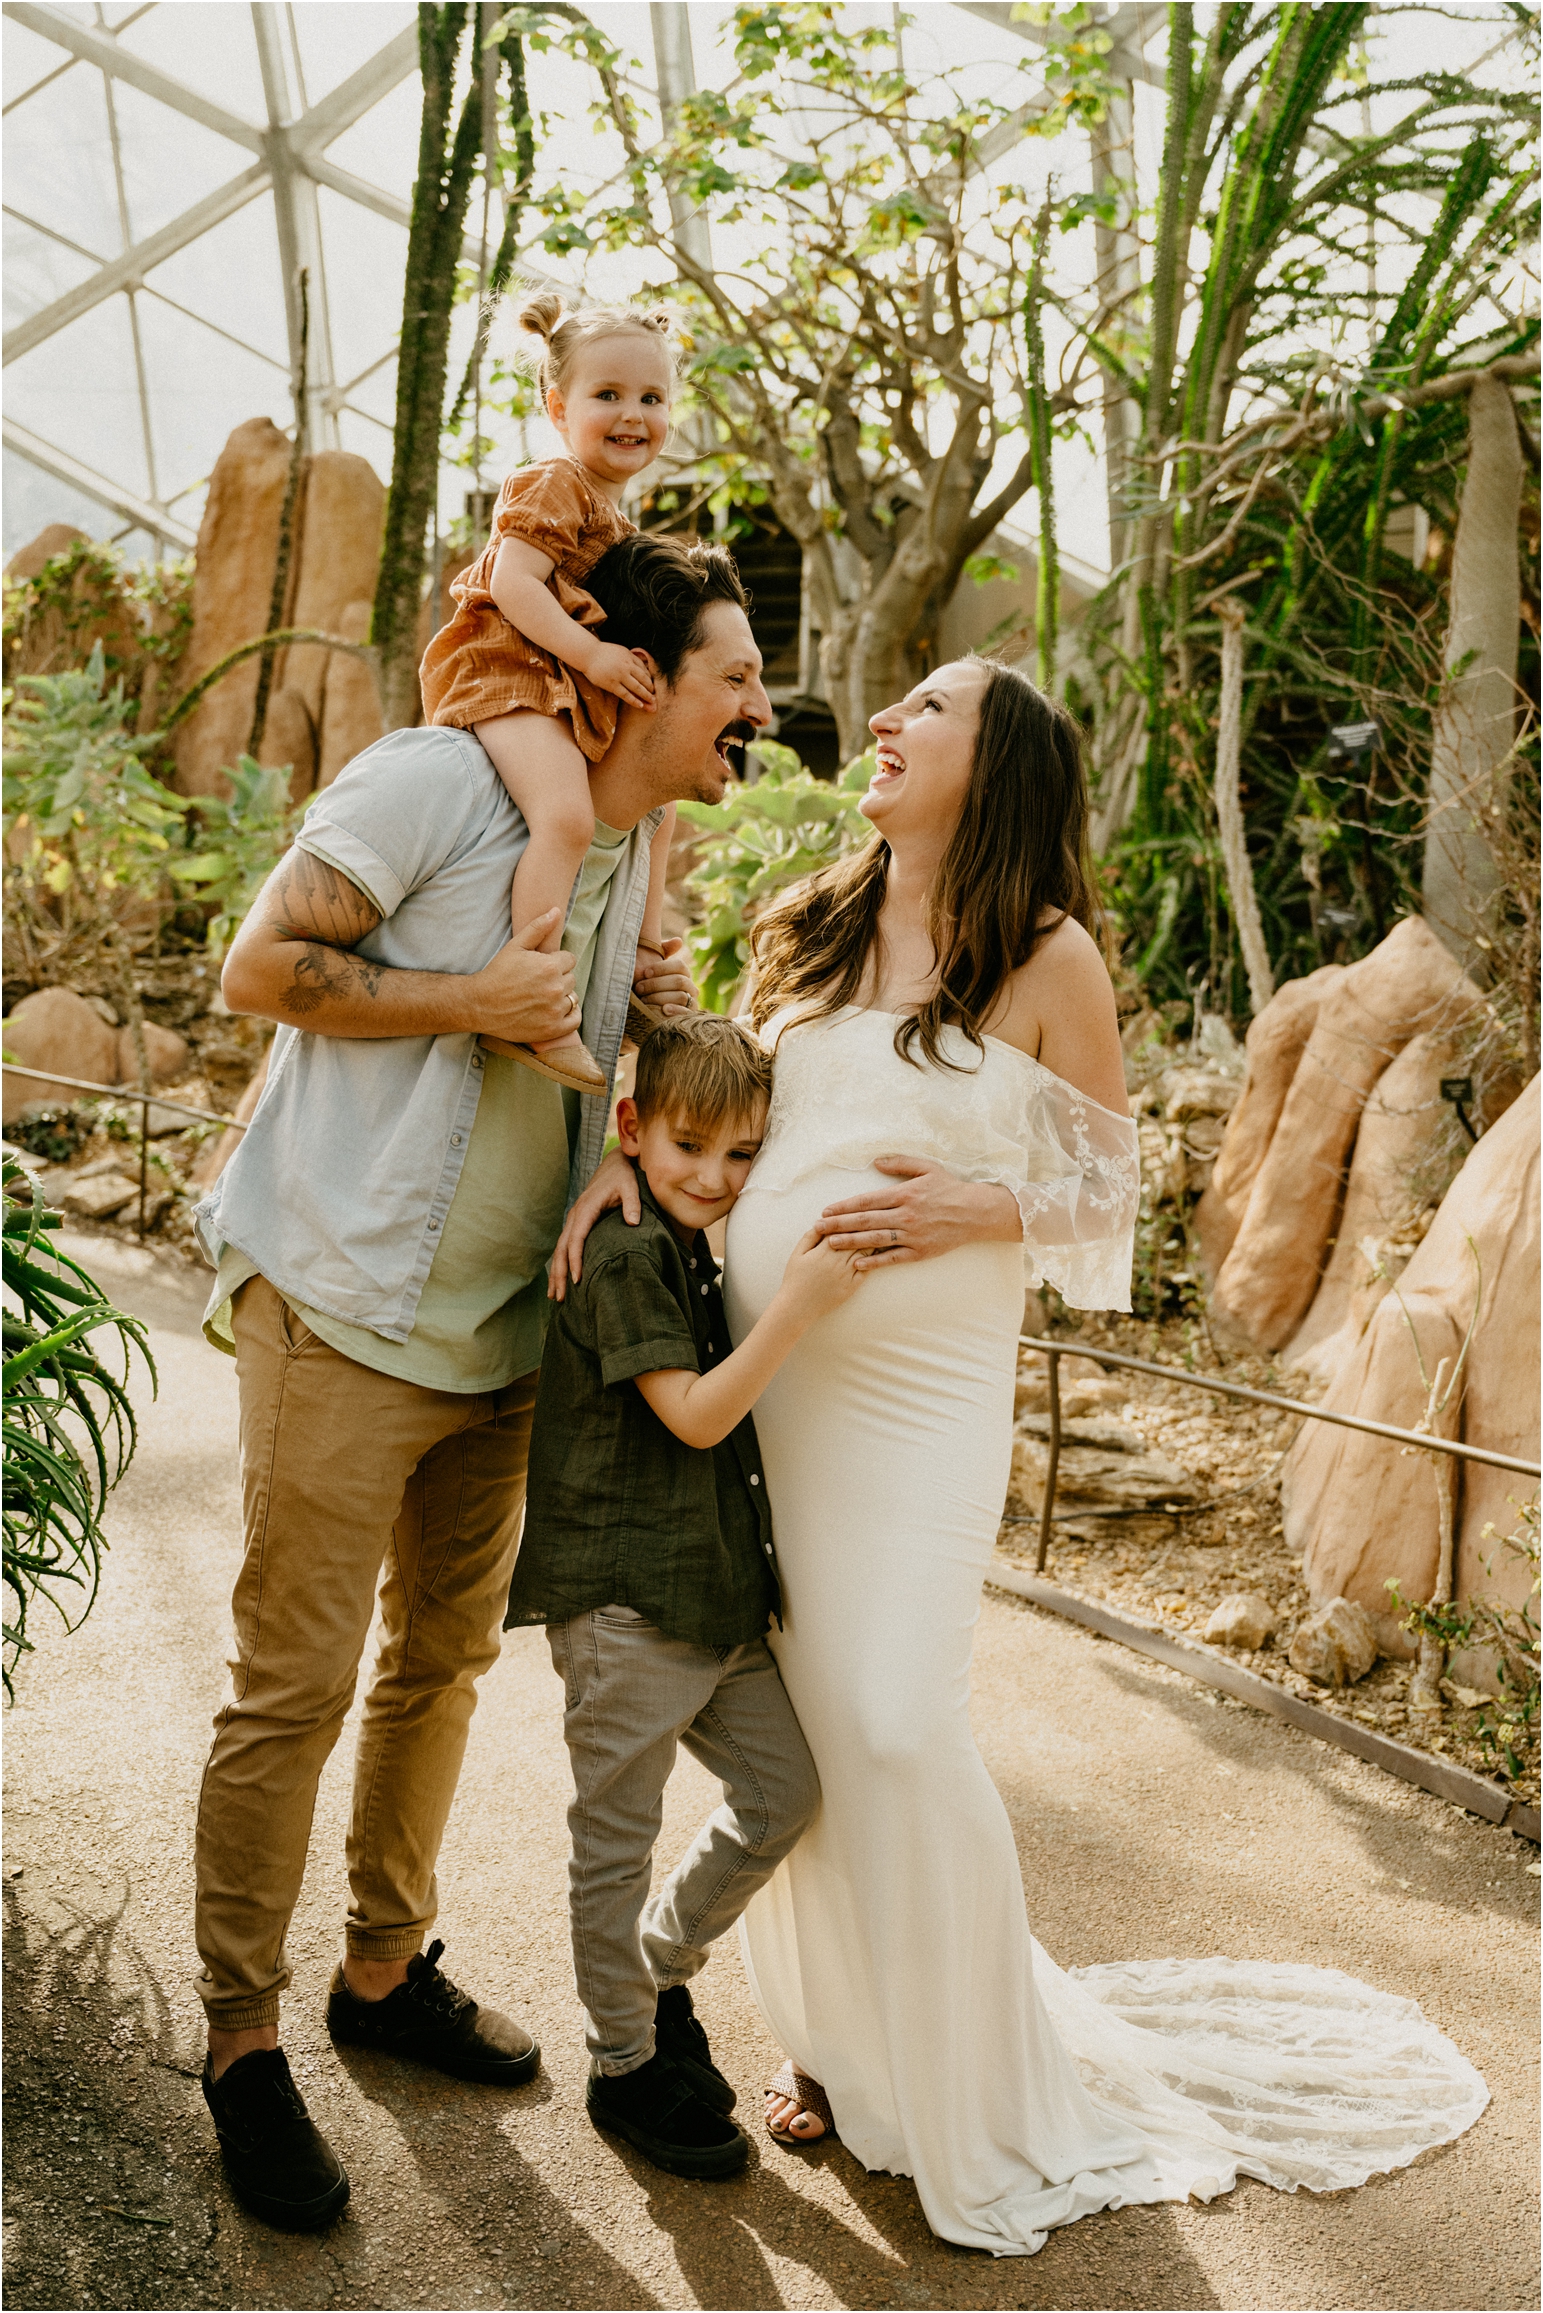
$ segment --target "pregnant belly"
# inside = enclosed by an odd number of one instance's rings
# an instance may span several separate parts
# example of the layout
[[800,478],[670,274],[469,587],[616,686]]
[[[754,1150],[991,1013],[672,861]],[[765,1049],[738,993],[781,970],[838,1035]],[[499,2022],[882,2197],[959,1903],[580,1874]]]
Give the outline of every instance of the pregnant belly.
[[[824,1360],[835,1359],[872,1377],[898,1378],[893,1361],[916,1362],[939,1380],[946,1373],[953,1387],[1011,1389],[1024,1297],[1022,1252],[1016,1243],[978,1241],[923,1261],[892,1264],[867,1272],[849,1300],[817,1321],[799,1348]],[[735,1207],[728,1222],[724,1283],[730,1328],[736,1342],[742,1340],[775,1295],[792,1249],[829,1205],[894,1183],[872,1168],[860,1172],[827,1166],[781,1191],[758,1191],[752,1183]]]
[[[830,1585],[868,1582],[885,1569],[914,1603],[950,1565],[966,1585],[942,1619],[963,1628],[974,1618],[979,1582],[1001,1516],[1010,1460],[1013,1388],[1024,1295],[1021,1248],[1013,1243],[967,1244],[928,1260],[894,1264],[868,1272],[846,1302],[814,1322],[753,1408],[794,1624],[807,1631],[810,1609],[844,1629],[848,1607],[835,1611]],[[746,1191],[729,1218],[724,1289],[731,1333],[741,1341],[776,1292],[790,1251],[826,1207],[885,1179],[877,1173],[826,1168],[781,1191]]]

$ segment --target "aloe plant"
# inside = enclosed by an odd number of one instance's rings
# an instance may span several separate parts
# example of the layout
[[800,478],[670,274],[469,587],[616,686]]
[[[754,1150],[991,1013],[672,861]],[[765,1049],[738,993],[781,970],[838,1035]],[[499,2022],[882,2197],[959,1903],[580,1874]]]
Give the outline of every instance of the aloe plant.
[[[0,1236],[6,1304],[3,1314],[3,1429],[7,1480],[3,1516],[3,1581],[10,1598],[3,1628],[3,1684],[13,1694],[12,1673],[21,1654],[32,1651],[27,1629],[29,1609],[42,1597],[74,1630],[96,1599],[105,1540],[100,1522],[108,1495],[127,1469],[137,1445],[137,1425],[127,1385],[134,1351],[144,1359],[154,1391],[156,1370],[142,1321],[114,1307],[87,1271],[49,1239],[61,1221],[36,1195],[24,1198],[25,1169],[9,1156],[4,1161]],[[105,1328],[117,1335],[122,1371],[112,1372],[88,1337]]]

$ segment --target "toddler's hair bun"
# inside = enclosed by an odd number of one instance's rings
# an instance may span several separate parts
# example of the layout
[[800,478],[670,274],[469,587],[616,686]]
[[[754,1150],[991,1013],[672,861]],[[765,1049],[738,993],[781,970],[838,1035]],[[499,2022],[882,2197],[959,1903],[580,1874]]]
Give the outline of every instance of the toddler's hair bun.
[[554,334],[568,315],[563,299],[555,291],[539,291],[527,298],[519,310],[517,318],[520,327],[538,336],[549,345]]

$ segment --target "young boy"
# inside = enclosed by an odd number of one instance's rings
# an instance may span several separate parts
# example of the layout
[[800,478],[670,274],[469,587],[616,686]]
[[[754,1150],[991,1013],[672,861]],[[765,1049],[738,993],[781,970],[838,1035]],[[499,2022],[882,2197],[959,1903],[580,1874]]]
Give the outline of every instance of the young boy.
[[[734,1021],[697,1013],[653,1029],[639,1050],[635,1096],[617,1104],[621,1146],[640,1166],[641,1223],[606,1214],[585,1243],[582,1277],[553,1314],[535,1406],[525,1526],[505,1627],[543,1620],[566,1697],[565,1732],[574,1771],[570,1908],[577,1987],[588,2018],[588,2111],[664,2169],[689,2177],[726,2177],[744,2165],[749,2142],[729,2117],[735,2098],[694,2015],[688,1981],[806,1828],[819,1801],[817,1775],[763,1634],[780,1606],[769,1512],[750,1407],[798,1338],[858,1285],[852,1261],[809,1233],[793,1251],[779,1293],[744,1342],[732,1351],[706,1228],[732,1208],[762,1141],[772,1061]],[[724,1797],[662,1889],[647,1901],[663,1796],[678,1742],[722,1780]]]

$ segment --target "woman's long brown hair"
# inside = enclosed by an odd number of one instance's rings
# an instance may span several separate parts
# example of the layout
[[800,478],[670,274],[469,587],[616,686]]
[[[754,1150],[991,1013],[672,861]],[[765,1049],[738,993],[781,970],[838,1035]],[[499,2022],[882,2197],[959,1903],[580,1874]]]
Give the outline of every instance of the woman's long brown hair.
[[[953,1024],[981,1051],[983,1030],[1006,982],[1066,915],[1090,929],[1095,900],[1087,857],[1088,798],[1078,730],[1070,715],[1017,670],[982,660],[984,679],[969,783],[961,813],[928,897],[927,927],[938,964],[937,988],[928,1003],[900,1021],[894,1040],[898,1056],[916,1065],[915,1044],[928,1062],[945,1066],[941,1032]],[[768,912],[751,935],[756,977],[749,1017],[758,1028],[788,1004],[803,1004],[803,1021],[829,1017],[856,1001],[874,943],[886,885],[890,846],[878,831],[863,852],[815,875]]]

